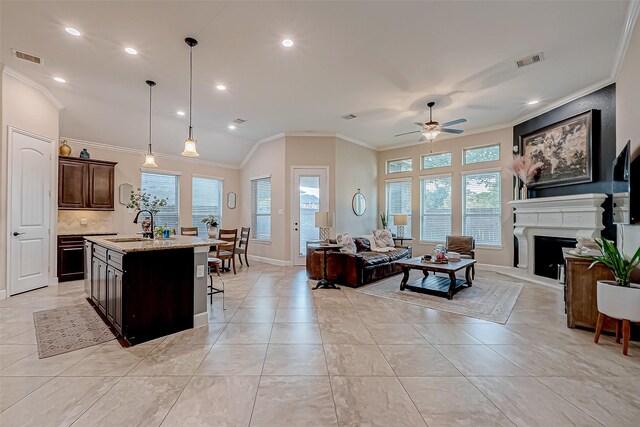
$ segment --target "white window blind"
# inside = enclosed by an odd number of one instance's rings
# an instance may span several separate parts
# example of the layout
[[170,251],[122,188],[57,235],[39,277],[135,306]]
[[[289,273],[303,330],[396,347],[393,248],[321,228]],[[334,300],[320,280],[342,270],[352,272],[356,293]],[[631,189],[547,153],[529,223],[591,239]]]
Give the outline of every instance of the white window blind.
[[404,214],[408,215],[408,219],[407,224],[404,228],[404,237],[411,237],[411,201],[412,193],[411,189],[412,185],[412,180],[395,180],[386,182],[386,213],[388,226],[392,233],[397,234],[397,228],[393,221],[393,216],[397,214]]
[[451,199],[452,181],[451,176],[441,176],[437,177],[425,177],[420,180],[421,196],[421,209],[420,240],[436,242],[444,242],[447,235],[451,235],[452,224],[451,209]]
[[251,180],[252,202],[252,223],[251,230],[252,238],[256,240],[270,240],[271,236],[271,179],[268,177]]
[[141,172],[141,190],[151,195],[152,201],[154,196],[160,199],[166,199],[167,205],[159,208],[159,212],[154,215],[154,226],[167,226],[172,229],[178,230],[179,224],[179,176],[171,174],[156,173],[150,172]]
[[493,145],[487,146],[474,148],[464,149],[464,164],[470,164],[493,161],[496,161],[500,159],[500,145]]
[[198,236],[207,236],[207,226],[201,222],[206,216],[213,215],[218,218],[218,227],[221,227],[222,203],[222,187],[223,181],[220,179],[193,176],[192,181],[192,227],[198,227]]
[[422,156],[422,169],[428,169],[442,167],[447,167],[452,165],[452,156],[450,152],[446,153],[443,153],[426,155]]
[[388,174],[412,171],[412,161],[411,157],[406,159],[400,159],[387,161],[387,172]]
[[463,234],[473,236],[478,244],[493,245],[501,245],[501,209],[500,172],[487,172],[468,174],[463,176]]

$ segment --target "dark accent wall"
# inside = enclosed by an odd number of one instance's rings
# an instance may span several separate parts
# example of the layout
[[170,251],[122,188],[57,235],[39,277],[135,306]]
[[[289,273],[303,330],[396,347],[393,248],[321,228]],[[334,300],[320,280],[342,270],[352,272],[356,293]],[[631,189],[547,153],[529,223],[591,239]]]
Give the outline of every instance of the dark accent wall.
[[605,228],[602,233],[603,237],[614,240],[616,239],[616,230],[612,222],[611,187],[611,168],[616,155],[616,118],[615,103],[616,90],[615,83],[567,103],[541,115],[516,125],[513,129],[513,146],[519,147],[520,137],[527,134],[589,110],[593,110],[593,134],[592,141],[593,181],[589,183],[584,183],[540,189],[529,191],[529,198],[569,195],[591,193],[604,193],[610,195],[603,206],[604,208],[603,221]]

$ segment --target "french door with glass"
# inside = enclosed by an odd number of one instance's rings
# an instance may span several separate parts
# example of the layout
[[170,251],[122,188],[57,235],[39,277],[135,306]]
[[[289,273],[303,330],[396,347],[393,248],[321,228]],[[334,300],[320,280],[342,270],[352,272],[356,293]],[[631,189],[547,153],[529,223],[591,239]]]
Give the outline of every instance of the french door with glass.
[[292,175],[293,181],[292,207],[291,211],[292,235],[291,242],[293,265],[305,265],[306,259],[306,250],[307,242],[319,239],[319,229],[315,227],[315,212],[327,212],[329,207],[327,184],[328,167],[294,167]]

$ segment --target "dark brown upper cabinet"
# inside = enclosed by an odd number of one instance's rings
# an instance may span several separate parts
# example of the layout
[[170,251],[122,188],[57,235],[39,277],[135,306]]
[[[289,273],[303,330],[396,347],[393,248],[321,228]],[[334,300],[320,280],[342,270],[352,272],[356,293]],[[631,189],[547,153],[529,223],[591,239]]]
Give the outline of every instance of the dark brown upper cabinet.
[[116,162],[80,159],[81,158],[59,157],[58,186],[58,208],[62,210],[114,210],[114,179]]

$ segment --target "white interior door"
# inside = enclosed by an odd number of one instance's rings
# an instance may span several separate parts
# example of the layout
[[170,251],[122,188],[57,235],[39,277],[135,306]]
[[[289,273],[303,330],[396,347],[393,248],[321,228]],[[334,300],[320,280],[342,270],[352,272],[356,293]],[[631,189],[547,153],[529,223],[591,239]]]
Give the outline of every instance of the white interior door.
[[292,257],[294,265],[305,265],[306,259],[306,247],[307,241],[319,239],[319,229],[315,227],[315,213],[321,211],[328,211],[327,172],[327,168],[293,168],[293,175],[292,220]]
[[9,177],[10,205],[10,225],[9,229],[10,249],[9,257],[10,275],[10,296],[23,292],[46,286],[49,282],[50,220],[51,157],[52,145],[48,140],[25,134],[15,130],[10,130],[10,173]]

